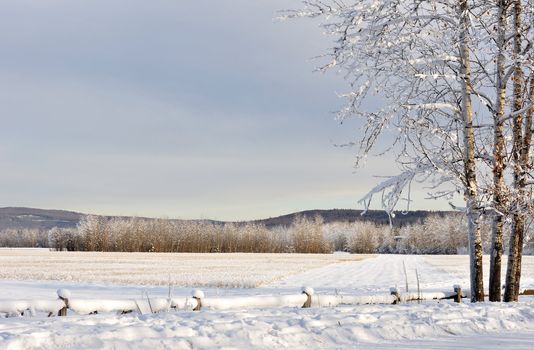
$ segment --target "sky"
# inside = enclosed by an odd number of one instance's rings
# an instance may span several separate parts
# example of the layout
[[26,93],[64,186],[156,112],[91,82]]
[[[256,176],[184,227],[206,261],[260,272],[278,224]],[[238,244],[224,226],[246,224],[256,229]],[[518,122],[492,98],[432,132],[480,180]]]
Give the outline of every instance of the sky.
[[[355,120],[340,125],[334,114],[344,103],[337,95],[349,89],[340,75],[313,72],[319,62],[312,58],[325,52],[333,44],[313,20],[303,19],[282,22],[273,20],[280,10],[300,7],[299,0],[1,0],[0,8],[0,206],[22,206],[73,210],[87,213],[195,219],[244,220],[269,217],[306,209],[350,208],[361,209],[357,202],[379,179],[373,175],[392,175],[397,172],[392,157],[370,158],[364,169],[353,169],[355,149],[335,147],[358,136],[359,125]],[[426,193],[422,185],[413,189],[413,209],[447,209],[447,203],[425,199]]]

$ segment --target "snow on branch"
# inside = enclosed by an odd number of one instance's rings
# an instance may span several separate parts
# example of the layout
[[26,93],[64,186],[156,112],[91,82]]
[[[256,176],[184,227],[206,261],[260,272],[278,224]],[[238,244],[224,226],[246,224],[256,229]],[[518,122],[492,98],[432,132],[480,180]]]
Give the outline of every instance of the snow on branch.
[[420,104],[407,104],[402,106],[406,108],[411,109],[433,110],[447,109],[452,111],[456,113],[460,113],[460,109],[456,106],[450,103],[422,103]]
[[459,62],[460,58],[456,56],[446,55],[439,57],[439,56],[431,58],[418,58],[412,59],[408,61],[411,65],[418,66],[427,66],[442,65],[448,62]]
[[393,216],[393,211],[401,197],[404,188],[412,182],[418,171],[411,170],[407,170],[399,175],[391,177],[377,185],[362,198],[357,202],[364,205],[364,210],[363,215],[368,211],[372,200],[375,194],[381,193],[381,204],[383,209],[387,212],[390,219],[390,224]]

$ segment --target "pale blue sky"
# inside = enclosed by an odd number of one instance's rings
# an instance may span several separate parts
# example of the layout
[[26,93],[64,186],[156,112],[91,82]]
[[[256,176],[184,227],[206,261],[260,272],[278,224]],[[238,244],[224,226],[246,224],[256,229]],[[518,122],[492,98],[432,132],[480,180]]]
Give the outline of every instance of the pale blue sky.
[[[300,1],[288,0],[1,0],[0,5],[0,178],[1,206],[25,206],[66,209],[93,213],[235,220],[267,217],[311,208],[358,208],[357,201],[377,180],[371,176],[396,173],[391,159],[370,160],[365,170],[352,171],[354,150],[335,148],[334,144],[349,141],[358,130],[358,124],[339,125],[332,114],[343,102],[335,95],[345,91],[346,85],[338,75],[312,73],[316,64],[310,58],[322,53],[330,44],[313,21],[303,20],[279,23],[272,20],[277,10],[298,7]],[[444,203],[423,200],[424,191],[416,190],[414,207],[424,209],[446,208]]]

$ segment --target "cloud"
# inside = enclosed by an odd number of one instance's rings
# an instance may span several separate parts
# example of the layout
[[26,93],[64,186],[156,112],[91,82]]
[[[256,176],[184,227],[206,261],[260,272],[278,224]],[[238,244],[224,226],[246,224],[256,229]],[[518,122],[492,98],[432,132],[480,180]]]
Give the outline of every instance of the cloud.
[[0,175],[3,204],[62,208],[101,213],[234,219],[270,216],[285,212],[316,207],[354,207],[357,200],[375,181],[370,174],[391,174],[390,160],[376,163],[354,176],[352,172],[352,150],[340,150],[332,145],[351,140],[359,125],[338,126],[331,113],[342,105],[335,94],[348,88],[340,76],[312,74],[315,63],[307,61],[331,44],[314,22],[272,23],[277,10],[299,6],[300,1],[244,0],[198,1],[84,0],[13,0],[4,2],[0,17],[0,155],[4,170]]

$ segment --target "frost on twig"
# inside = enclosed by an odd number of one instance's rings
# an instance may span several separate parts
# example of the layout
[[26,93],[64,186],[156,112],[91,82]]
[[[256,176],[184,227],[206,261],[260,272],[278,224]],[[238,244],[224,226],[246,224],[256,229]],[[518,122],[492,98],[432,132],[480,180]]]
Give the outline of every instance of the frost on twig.
[[358,202],[364,206],[363,216],[367,211],[375,194],[381,193],[381,206],[387,213],[390,220],[390,225],[394,214],[393,212],[398,202],[401,198],[403,191],[413,180],[417,173],[416,171],[408,170],[399,175],[391,177],[377,185]]

